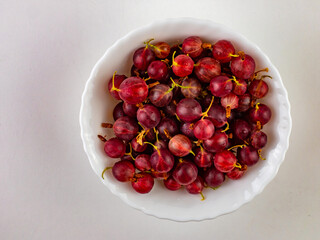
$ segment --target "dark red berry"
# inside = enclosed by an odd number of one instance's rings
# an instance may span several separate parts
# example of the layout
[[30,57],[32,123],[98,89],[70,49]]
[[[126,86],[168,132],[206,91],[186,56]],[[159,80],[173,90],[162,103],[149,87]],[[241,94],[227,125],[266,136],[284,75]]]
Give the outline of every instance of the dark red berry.
[[135,180],[131,182],[132,186],[134,190],[141,194],[145,194],[150,192],[152,189],[154,185],[154,180],[151,176],[151,175],[147,173],[141,172],[142,173],[135,174]]
[[191,183],[196,180],[198,174],[198,170],[196,166],[192,163],[187,161],[182,161],[184,162],[179,163],[174,170],[172,175],[175,181],[182,185],[187,185]]
[[123,182],[131,181],[132,177],[133,178],[135,171],[134,165],[129,161],[118,161],[120,162],[116,162],[112,168],[112,173],[113,175],[118,181]]

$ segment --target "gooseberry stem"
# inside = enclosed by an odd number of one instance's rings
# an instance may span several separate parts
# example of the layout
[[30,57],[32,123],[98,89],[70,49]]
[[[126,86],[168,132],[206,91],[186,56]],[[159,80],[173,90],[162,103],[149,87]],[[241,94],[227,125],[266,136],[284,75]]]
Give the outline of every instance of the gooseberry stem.
[[199,145],[201,152],[205,151],[204,150],[204,149],[201,144],[200,142]]
[[202,118],[200,119],[205,119],[203,118],[208,117],[208,112],[210,109],[212,105],[214,100],[214,96],[212,96],[212,99],[209,106],[206,111],[202,113]]
[[145,142],[143,143],[148,144],[152,146],[155,150],[159,151],[158,147],[157,147],[153,144],[149,142]]
[[102,177],[103,180],[104,178],[104,173],[108,170],[113,168],[111,167],[106,167],[103,171],[101,175]]
[[268,78],[273,79],[272,76],[268,75],[263,75],[259,78],[262,79],[268,77]]
[[172,88],[177,87],[178,87],[186,89],[193,88],[193,87],[188,86],[184,86],[180,85],[173,80],[171,76],[170,78],[173,84]]
[[[154,40],[154,38],[152,38],[149,40],[144,42],[144,44],[146,44],[145,50],[147,47],[148,49],[149,44],[151,46],[150,42]],[[153,46],[153,45],[152,44],[152,46]]]
[[261,149],[260,149],[257,151],[260,159],[262,160],[266,160],[266,158],[263,158],[261,155]]
[[151,88],[161,83],[157,81],[148,85],[148,88]]
[[181,121],[177,114],[175,112],[175,115],[178,121],[181,122]]
[[226,124],[227,125],[225,129],[220,132],[227,132],[225,131],[229,130],[229,123],[227,121]]
[[166,129],[164,129],[164,133],[168,139],[169,139],[173,138],[171,137],[169,131]]
[[259,108],[259,104],[261,103],[256,103],[255,107],[255,111],[257,111]]
[[137,141],[139,144],[140,145],[142,145],[142,141],[144,136],[145,133],[146,135],[146,130],[145,129],[140,123],[140,122],[137,123],[141,126],[142,130],[136,137]]
[[235,76],[232,76],[232,79],[229,79],[235,82],[237,84],[235,85],[240,85],[239,81],[237,80]]
[[264,68],[264,69],[259,70],[254,73],[255,75],[259,73],[260,72],[268,72],[270,70],[268,68]]
[[252,74],[252,75],[248,80],[248,82],[250,82],[254,79],[256,78],[258,73],[266,71],[264,72],[268,72],[270,70],[268,68],[264,68],[264,69],[259,70]]
[[[129,147],[130,151],[129,149],[130,152],[129,153],[125,153],[125,155],[131,156],[131,157],[134,161],[135,159],[132,154],[132,147],[131,143],[129,143]],[[142,144],[141,143],[141,145],[142,145]]]
[[202,192],[200,192],[201,197],[202,197],[201,201],[204,201],[205,199],[205,198]]
[[159,132],[154,128],[153,128],[156,135],[156,142],[159,142],[158,134]]
[[120,91],[120,89],[117,89],[114,84],[114,79],[117,72],[116,70],[113,74],[112,81],[112,87],[110,91]]
[[232,149],[240,147],[241,148],[242,148],[247,145],[236,145],[231,147],[227,150],[230,151]]
[[138,145],[142,145],[143,142],[142,141],[143,138],[145,133],[146,133],[146,130],[143,129],[137,136],[136,138],[138,143],[140,144]]
[[176,52],[175,50],[172,56],[172,66],[177,66],[178,64],[174,61],[174,57],[176,53]]
[[233,166],[240,169],[243,167],[239,164],[241,163],[236,162]]

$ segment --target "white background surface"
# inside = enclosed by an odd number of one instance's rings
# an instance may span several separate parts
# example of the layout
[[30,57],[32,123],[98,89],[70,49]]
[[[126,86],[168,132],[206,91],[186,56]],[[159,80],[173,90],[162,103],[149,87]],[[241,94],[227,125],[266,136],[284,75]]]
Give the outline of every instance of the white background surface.
[[[301,1],[186,1],[93,1],[54,1],[44,0],[8,1],[0,0],[0,160],[0,239],[115,239],[120,240],[133,239],[261,239],[319,239],[320,212],[319,107],[320,81],[319,77],[320,29],[320,4],[319,0]],[[200,222],[178,223],[149,216],[126,205],[106,189],[92,170],[82,147],[78,119],[82,90],[93,66],[111,44],[133,29],[156,19],[183,16],[211,19],[235,29],[260,46],[279,70],[289,94],[292,107],[293,127],[289,150],[276,178],[267,186],[263,193],[234,213],[212,220]]]

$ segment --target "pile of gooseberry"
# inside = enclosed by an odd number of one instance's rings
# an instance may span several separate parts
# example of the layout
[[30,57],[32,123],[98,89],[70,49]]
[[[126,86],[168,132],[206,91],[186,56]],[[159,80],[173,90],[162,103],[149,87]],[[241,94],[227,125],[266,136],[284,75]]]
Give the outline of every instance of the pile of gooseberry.
[[227,178],[234,180],[240,179],[245,173],[249,167],[257,163],[261,158],[261,149],[267,144],[267,135],[262,130],[264,125],[268,123],[271,117],[271,110],[266,104],[260,103],[260,99],[266,96],[269,90],[266,78],[272,78],[261,73],[267,72],[268,68],[256,71],[254,59],[249,55],[241,51],[236,52],[232,43],[227,40],[220,40],[212,44],[205,42],[198,36],[189,36],[182,43],[170,46],[167,42],[159,42],[152,44],[153,39],[145,42],[145,46],[138,48],[133,54],[133,63],[130,76],[120,75],[115,72],[108,82],[108,91],[116,99],[120,101],[113,110],[114,123],[102,123],[101,127],[113,129],[115,137],[107,139],[101,135],[97,135],[104,143],[104,151],[108,157],[121,159],[112,166],[107,166],[102,173],[103,179],[106,170],[111,169],[113,177],[120,182],[130,182],[134,190],[142,194],[151,192],[155,179],[162,181],[165,188],[174,191],[184,187],[190,194],[201,194],[203,200],[203,188],[217,189]]

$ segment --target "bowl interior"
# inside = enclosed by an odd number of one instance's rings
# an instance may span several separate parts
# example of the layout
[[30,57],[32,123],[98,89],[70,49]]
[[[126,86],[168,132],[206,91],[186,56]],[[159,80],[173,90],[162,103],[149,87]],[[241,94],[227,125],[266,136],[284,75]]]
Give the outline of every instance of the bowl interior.
[[134,50],[143,45],[143,41],[153,38],[171,43],[181,42],[186,37],[193,35],[200,36],[203,40],[213,43],[218,40],[223,39],[231,40],[237,50],[241,50],[252,56],[256,62],[256,70],[268,67],[273,80],[267,80],[271,91],[261,102],[266,103],[271,109],[273,114],[271,121],[263,128],[268,136],[268,143],[261,153],[267,160],[259,162],[248,170],[244,177],[237,181],[227,180],[218,190],[204,189],[206,200],[200,201],[201,197],[197,195],[190,195],[184,189],[174,192],[166,190],[162,184],[156,181],[154,189],[147,195],[141,195],[135,192],[128,183],[117,182],[112,176],[110,171],[106,173],[103,183],[116,195],[133,207],[155,216],[179,221],[198,220],[213,218],[232,211],[249,201],[262,190],[272,179],[276,174],[288,147],[288,140],[291,128],[290,107],[286,91],[282,83],[280,75],[267,56],[255,45],[239,34],[222,25],[207,21],[186,18],[188,19],[171,19],[158,21],[134,31],[119,40],[111,47],[107,51],[94,67],[83,94],[80,118],[81,131],[84,147],[93,169],[100,178],[101,173],[106,166],[112,166],[116,159],[111,159],[106,156],[103,150],[103,144],[97,137],[97,133],[109,137],[113,136],[113,131],[100,128],[101,122],[113,122],[112,113],[114,107],[117,102],[107,93],[107,84],[114,71],[129,76],[132,63],[132,57]]

